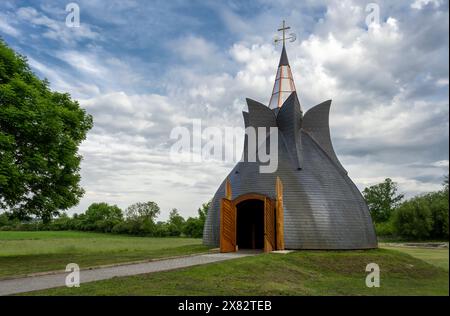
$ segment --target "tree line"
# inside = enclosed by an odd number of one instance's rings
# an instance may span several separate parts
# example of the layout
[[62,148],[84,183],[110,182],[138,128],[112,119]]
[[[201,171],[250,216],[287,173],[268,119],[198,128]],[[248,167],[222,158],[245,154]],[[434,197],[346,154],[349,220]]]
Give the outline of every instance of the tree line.
[[387,177],[384,182],[365,188],[363,192],[363,195],[367,202],[378,236],[411,240],[448,240],[449,236],[448,222],[449,220],[449,180],[447,175],[444,179],[442,189],[437,191],[413,197],[405,200],[404,195],[399,193],[397,184]]
[[203,229],[210,203],[204,203],[198,210],[198,216],[185,218],[181,216],[177,209],[172,209],[170,213],[168,221],[157,221],[157,216],[160,215],[160,208],[154,201],[136,203],[128,207],[124,211],[116,205],[110,205],[104,202],[91,204],[85,212],[81,214],[74,214],[70,216],[64,213],[50,221],[42,221],[44,220],[29,217],[25,219],[19,218],[12,212],[5,212],[0,215],[0,230],[54,230],[58,231],[65,230],[90,231],[95,232],[123,234],[140,236],[163,237],[184,237],[201,238],[203,234]]

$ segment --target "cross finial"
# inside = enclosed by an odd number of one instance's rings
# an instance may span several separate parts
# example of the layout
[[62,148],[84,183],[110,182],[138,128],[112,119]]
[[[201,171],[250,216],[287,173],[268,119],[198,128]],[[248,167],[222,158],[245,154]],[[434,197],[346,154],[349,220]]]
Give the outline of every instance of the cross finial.
[[282,39],[275,39],[275,43],[277,43],[282,40],[283,46],[285,46],[285,42],[286,40],[290,40],[292,42],[296,40],[296,38],[295,34],[291,33],[289,37],[286,37],[286,30],[288,30],[291,28],[288,26],[286,26],[285,20],[283,20],[282,25],[282,27],[278,29],[279,33],[281,30],[282,34]]

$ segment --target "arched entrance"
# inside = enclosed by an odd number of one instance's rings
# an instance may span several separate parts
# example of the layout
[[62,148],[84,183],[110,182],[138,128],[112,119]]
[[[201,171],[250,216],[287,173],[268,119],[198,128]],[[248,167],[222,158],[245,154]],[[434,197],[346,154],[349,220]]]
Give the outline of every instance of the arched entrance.
[[236,205],[236,241],[238,249],[264,249],[264,201],[257,199],[249,199],[241,202]]
[[226,184],[226,197],[221,200],[220,219],[220,252],[233,252],[239,249],[264,249],[265,253],[274,250],[284,250],[284,223],[283,210],[282,187],[281,179],[277,178],[276,185],[277,198],[275,200],[267,196],[255,193],[250,193],[244,194],[232,200],[231,185],[228,178]]

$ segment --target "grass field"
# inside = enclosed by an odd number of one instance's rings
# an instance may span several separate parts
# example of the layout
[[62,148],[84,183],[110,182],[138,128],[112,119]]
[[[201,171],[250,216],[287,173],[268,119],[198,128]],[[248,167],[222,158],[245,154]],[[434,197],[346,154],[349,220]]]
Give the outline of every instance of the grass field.
[[73,262],[79,264],[81,269],[94,266],[149,259],[189,254],[208,251],[207,247],[203,246],[200,239],[182,238],[160,238],[132,237],[120,235],[80,232],[15,232],[5,231],[0,233],[0,278],[54,270],[64,270],[67,264]]
[[449,271],[449,249],[432,249],[426,248],[400,247],[381,245],[382,248],[388,249],[397,250],[408,254],[412,256],[427,262],[436,266],[442,268],[447,271]]
[[[264,254],[218,263],[150,274],[119,278],[83,284],[78,288],[59,288],[29,293],[26,295],[449,295],[448,271],[402,252],[388,249],[377,249],[364,251],[300,251],[287,254]],[[377,263],[381,270],[381,286],[377,288],[368,288],[365,284],[366,273],[365,266],[372,262]]]

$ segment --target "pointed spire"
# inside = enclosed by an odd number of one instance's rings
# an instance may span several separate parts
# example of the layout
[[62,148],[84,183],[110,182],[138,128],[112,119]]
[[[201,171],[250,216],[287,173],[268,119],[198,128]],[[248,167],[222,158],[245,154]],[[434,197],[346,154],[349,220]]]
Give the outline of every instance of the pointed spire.
[[296,90],[292,74],[287,55],[285,45],[283,45],[282,53],[281,54],[278,69],[276,76],[272,94],[271,98],[269,102],[269,107],[273,109],[279,107],[281,107],[286,100],[292,92],[296,91]]
[[277,30],[282,32],[282,39],[276,39],[275,42],[279,42],[282,41],[283,45],[279,63],[272,94],[271,98],[269,102],[269,108],[273,109],[280,108],[292,92],[296,91],[294,82],[285,47],[286,40],[295,41],[296,35],[291,33],[289,37],[286,37],[286,31],[291,27],[287,26],[283,20],[282,27]]
[[283,45],[281,56],[280,58],[279,65],[278,64],[279,68],[281,66],[287,66],[285,65],[289,66],[289,63],[285,47],[284,42]]

